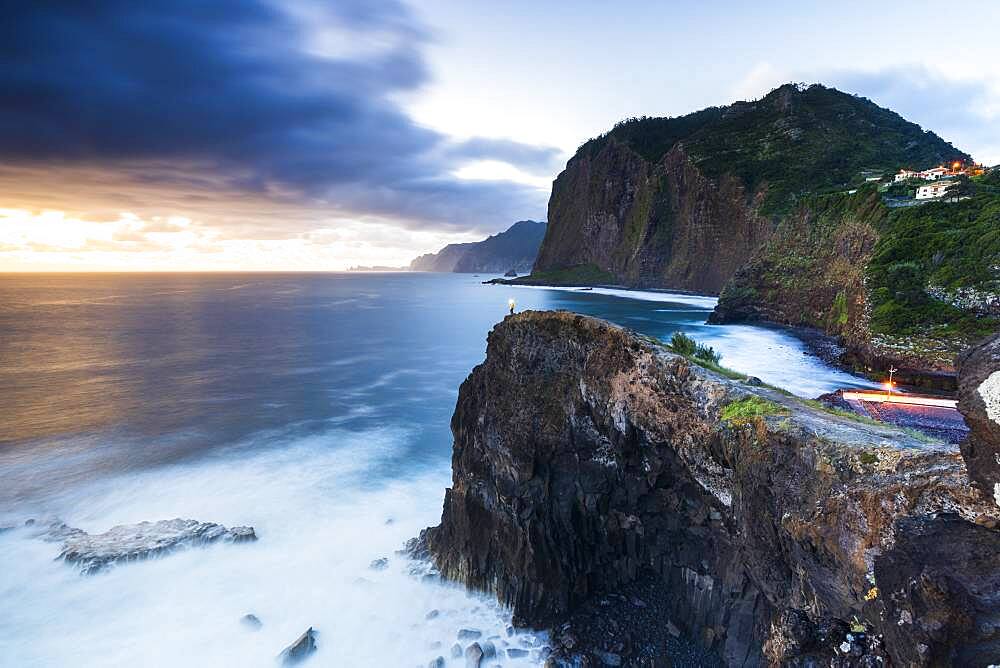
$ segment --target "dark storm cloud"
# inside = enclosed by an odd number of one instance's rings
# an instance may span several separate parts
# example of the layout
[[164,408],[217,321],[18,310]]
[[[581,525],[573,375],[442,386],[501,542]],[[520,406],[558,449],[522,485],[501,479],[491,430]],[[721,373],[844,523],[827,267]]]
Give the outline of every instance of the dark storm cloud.
[[391,97],[417,89],[429,79],[421,53],[427,32],[402,5],[392,0],[345,1],[325,4],[292,1],[282,6],[259,0],[161,0],[34,2],[3,2],[0,39],[0,159],[8,166],[68,166],[107,170],[153,188],[238,190],[290,202],[323,203],[345,214],[402,217],[414,223],[491,225],[538,212],[545,194],[509,183],[460,181],[449,175],[466,159],[497,159],[531,170],[552,170],[556,151],[499,140],[474,139],[458,143],[413,122]]

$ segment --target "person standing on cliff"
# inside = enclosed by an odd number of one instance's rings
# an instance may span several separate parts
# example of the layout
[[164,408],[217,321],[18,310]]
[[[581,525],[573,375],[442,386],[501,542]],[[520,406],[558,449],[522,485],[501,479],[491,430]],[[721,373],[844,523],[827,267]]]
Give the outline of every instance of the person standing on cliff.
[[515,300],[511,298],[511,299],[508,300],[508,304],[509,310],[510,315],[513,315],[515,311],[515,307],[516,305]]

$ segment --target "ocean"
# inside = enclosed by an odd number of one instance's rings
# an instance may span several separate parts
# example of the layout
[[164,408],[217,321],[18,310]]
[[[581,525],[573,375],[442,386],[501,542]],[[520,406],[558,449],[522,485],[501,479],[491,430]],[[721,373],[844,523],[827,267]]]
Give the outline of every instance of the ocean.
[[[460,383],[484,357],[486,333],[507,314],[508,298],[519,309],[564,309],[603,318],[665,340],[678,329],[722,353],[722,364],[807,397],[868,382],[827,366],[782,329],[747,325],[706,325],[715,298],[659,292],[532,288],[482,285],[485,274],[0,274],[0,529],[0,664],[21,666],[273,666],[278,652],[311,625],[319,632],[316,664],[352,666],[418,666],[449,655],[459,629],[477,629],[501,646],[536,649],[547,642],[543,633],[509,632],[510,614],[493,600],[412,572],[413,564],[395,552],[424,527],[437,523],[450,474],[450,419]],[[55,519],[94,533],[119,524],[178,517],[256,527],[258,542],[194,548],[87,577],[56,559],[60,546],[37,538],[37,527]],[[256,632],[238,623],[249,612],[264,622]],[[503,661],[504,665],[535,665],[538,653]],[[384,570],[370,567],[379,558],[389,559]]]

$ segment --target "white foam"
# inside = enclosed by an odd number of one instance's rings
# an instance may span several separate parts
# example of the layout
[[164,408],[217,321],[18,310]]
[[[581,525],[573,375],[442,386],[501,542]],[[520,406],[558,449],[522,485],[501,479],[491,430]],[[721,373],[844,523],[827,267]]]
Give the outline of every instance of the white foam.
[[757,376],[765,382],[785,389],[799,396],[811,398],[846,387],[877,387],[875,383],[830,366],[808,351],[805,344],[794,336],[780,329],[749,325],[703,325],[685,328],[688,334],[700,342],[712,346],[722,355],[720,363],[724,366],[752,376]]
[[[439,654],[446,658],[460,628],[474,627],[518,646],[526,637],[506,638],[510,614],[491,599],[449,584],[422,581],[408,573],[409,562],[394,553],[405,541],[439,519],[443,489],[449,482],[447,462],[401,480],[387,481],[375,474],[410,436],[400,430],[334,431],[263,447],[255,442],[197,462],[157,469],[58,493],[36,510],[53,514],[87,531],[103,531],[115,524],[178,517],[256,527],[257,543],[192,548],[160,559],[118,566],[105,575],[85,576],[54,559],[59,547],[31,537],[29,528],[0,533],[0,646],[4,646],[4,663],[21,666],[174,666],[178,665],[273,666],[276,654],[310,625],[320,631],[318,660],[321,665],[370,666],[425,665]],[[264,621],[260,631],[248,631],[237,620],[248,612]],[[388,556],[389,568],[379,571],[369,569],[371,560]],[[504,660],[504,665],[532,665],[529,659]],[[441,614],[427,621],[427,612],[437,609]]]
[[543,286],[513,285],[508,287],[527,289],[578,292],[611,296],[622,298],[656,302],[663,302],[679,304],[685,304],[709,310],[714,309],[718,301],[717,297],[693,294],[664,291],[650,291],[595,287],[591,288],[581,287],[559,287]]

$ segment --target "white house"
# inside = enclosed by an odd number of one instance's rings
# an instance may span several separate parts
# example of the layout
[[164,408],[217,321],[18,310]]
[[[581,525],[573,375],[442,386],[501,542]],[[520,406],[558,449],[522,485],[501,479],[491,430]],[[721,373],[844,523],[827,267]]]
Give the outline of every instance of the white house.
[[900,182],[905,181],[912,178],[918,178],[918,172],[904,169],[902,169],[894,176],[894,182]]
[[951,173],[948,168],[939,166],[923,171],[918,174],[919,178],[930,181],[934,181],[949,175]]
[[916,194],[916,199],[930,199],[942,197],[946,195],[946,191],[951,187],[955,185],[955,181],[936,181],[936,182],[924,185],[918,187]]

